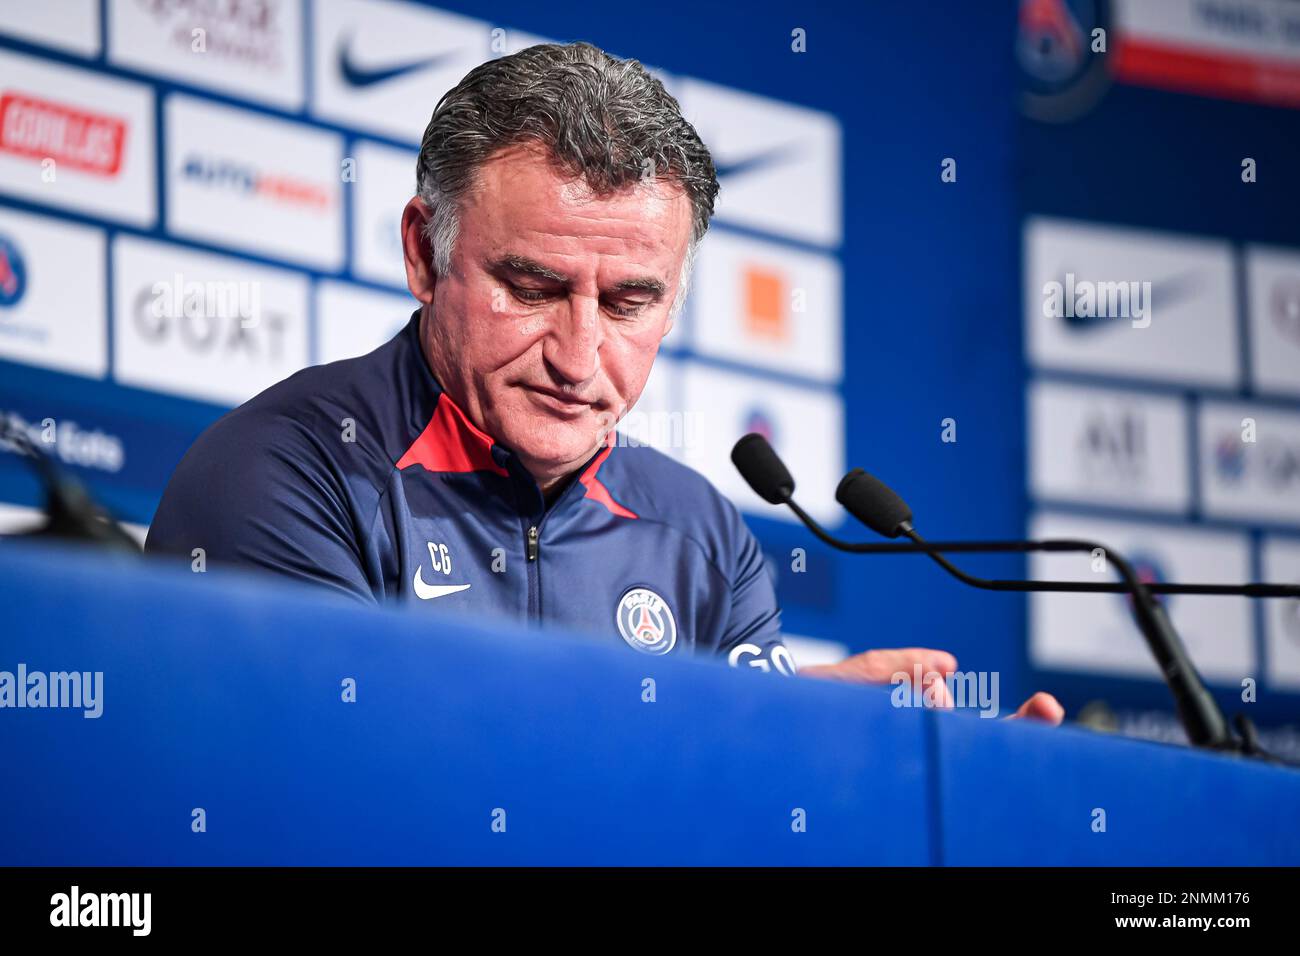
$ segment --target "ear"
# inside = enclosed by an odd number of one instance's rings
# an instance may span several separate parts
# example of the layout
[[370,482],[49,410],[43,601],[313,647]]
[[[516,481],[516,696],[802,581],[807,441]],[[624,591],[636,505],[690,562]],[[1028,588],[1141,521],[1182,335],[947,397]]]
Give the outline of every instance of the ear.
[[426,226],[431,217],[430,210],[417,196],[408,202],[403,212],[401,223],[401,234],[408,288],[416,300],[426,305],[432,303],[437,276],[433,266],[431,245],[425,237]]

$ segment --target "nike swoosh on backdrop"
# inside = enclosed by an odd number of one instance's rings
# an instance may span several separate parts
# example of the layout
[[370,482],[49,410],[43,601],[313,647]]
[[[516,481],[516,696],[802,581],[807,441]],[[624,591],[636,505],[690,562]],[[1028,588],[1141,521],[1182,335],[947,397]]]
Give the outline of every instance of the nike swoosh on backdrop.
[[354,37],[350,35],[340,39],[336,58],[339,72],[346,84],[353,87],[362,88],[376,85],[409,73],[433,67],[453,59],[460,54],[460,50],[453,50],[433,56],[377,68],[359,65],[354,59],[351,48]]
[[715,160],[715,171],[718,178],[738,175],[766,167],[779,164],[798,151],[798,147],[794,144],[788,144],[757,153],[730,163]]
[[[1192,273],[1182,273],[1159,281],[1153,282],[1151,292],[1153,303],[1158,294],[1161,308],[1170,306],[1194,297],[1201,283],[1198,277]],[[1067,316],[1061,317],[1067,327],[1074,331],[1086,332],[1105,327],[1116,318],[1109,316]],[[1064,287],[1065,283],[1066,273],[1062,272],[1056,280]]]
[[430,600],[463,591],[471,587],[471,584],[449,585],[428,585],[422,578],[422,566],[420,566],[415,573],[413,580],[413,586],[416,596],[422,600]]

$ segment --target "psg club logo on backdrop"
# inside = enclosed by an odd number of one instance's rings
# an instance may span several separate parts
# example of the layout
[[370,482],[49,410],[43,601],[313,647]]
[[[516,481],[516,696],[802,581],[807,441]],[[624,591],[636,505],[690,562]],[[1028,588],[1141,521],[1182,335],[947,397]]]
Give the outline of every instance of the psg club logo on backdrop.
[[[1130,563],[1138,580],[1144,584],[1163,584],[1168,580],[1161,562],[1154,556],[1148,553],[1139,552],[1130,557]],[[1154,599],[1168,610],[1170,605],[1170,595],[1153,595]],[[1120,597],[1125,604],[1127,609],[1131,610],[1132,604],[1132,595],[1125,594]]]
[[677,632],[674,615],[668,605],[656,592],[644,587],[633,587],[622,596],[616,610],[616,621],[621,636],[632,647],[647,654],[666,655],[676,644]]
[[14,306],[23,296],[26,286],[26,268],[25,263],[16,245],[6,236],[0,234],[0,307]]
[[776,428],[771,416],[764,410],[756,407],[750,410],[744,419],[742,433],[756,433],[760,435],[772,445],[777,445]]
[[1020,78],[1022,112],[1031,118],[1049,122],[1069,121],[1085,113],[1098,102],[1110,83],[1103,51],[1097,48],[1103,41],[1109,50],[1111,20],[1108,0],[1021,0],[1015,49]]
[[1214,447],[1215,465],[1220,479],[1226,482],[1238,482],[1245,476],[1245,448],[1240,436],[1233,431],[1220,436]]

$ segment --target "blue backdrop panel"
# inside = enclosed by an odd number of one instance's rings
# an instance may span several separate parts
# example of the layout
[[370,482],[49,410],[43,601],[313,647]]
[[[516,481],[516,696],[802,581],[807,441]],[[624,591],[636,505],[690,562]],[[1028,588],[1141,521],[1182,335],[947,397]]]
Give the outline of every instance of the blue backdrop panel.
[[[1168,236],[1230,241],[1239,257],[1248,244],[1268,244],[1295,250],[1300,246],[1300,183],[1292,174],[1300,131],[1300,111],[1271,103],[1193,95],[1108,80],[1094,103],[1067,121],[1042,122],[1021,117],[1015,133],[1020,214],[1157,231]],[[1167,690],[1156,680],[1136,680],[1106,669],[1070,673],[1035,667],[1026,660],[1025,679],[1053,689],[1074,714],[1088,701],[1101,700],[1118,712],[1171,711]],[[1273,679],[1263,636],[1264,602],[1259,602],[1250,637],[1266,689],[1248,708],[1258,726],[1280,730],[1267,743],[1294,756],[1300,701],[1293,686]],[[1208,387],[1192,382],[1164,382],[1141,375],[1034,369],[1028,359],[1015,376],[1109,388],[1134,388],[1163,396],[1260,400],[1248,374],[1239,388]],[[1143,507],[1135,497],[1131,509],[1062,500],[1037,502],[1091,518],[1146,519],[1166,528],[1216,528],[1247,532],[1256,551],[1264,528],[1295,536],[1295,524],[1272,526],[1260,518],[1228,520],[1205,514],[1200,500],[1179,514],[1142,513]],[[1282,30],[1284,6],[1188,4],[1188,21],[1197,21],[1208,36],[1249,38],[1244,49],[1265,50],[1273,29]],[[1071,0],[1067,5],[1086,27],[1107,23],[1113,3]],[[1238,325],[1243,373],[1248,369],[1250,328],[1243,289],[1238,289],[1235,313],[1224,318]],[[1242,709],[1240,681],[1228,681],[1210,689],[1228,714]],[[1194,488],[1205,481],[1195,441],[1190,443],[1187,475]],[[1273,173],[1246,184],[1242,179],[1242,159],[1248,156]],[[1260,404],[1296,410],[1296,401],[1266,396]],[[1171,36],[1176,35],[1181,7],[1171,4],[1167,20]],[[1294,468],[1278,481],[1298,490]],[[1260,76],[1267,72],[1268,56],[1258,51]],[[1261,581],[1265,571],[1256,563],[1253,577]],[[1041,305],[1020,301],[1019,309]]]

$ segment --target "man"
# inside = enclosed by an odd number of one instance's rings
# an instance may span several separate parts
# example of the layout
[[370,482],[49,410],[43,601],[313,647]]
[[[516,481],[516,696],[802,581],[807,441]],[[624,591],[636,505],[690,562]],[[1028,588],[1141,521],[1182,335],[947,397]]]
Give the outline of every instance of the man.
[[[174,474],[149,532],[148,550],[256,566],[373,602],[397,600],[593,633],[648,654],[709,654],[743,666],[794,674],[795,664],[781,641],[778,607],[759,547],[734,507],[699,475],[651,448],[614,446],[612,428],[641,395],[658,349],[686,295],[694,253],[708,227],[718,186],[710,155],[663,86],[635,61],[619,61],[588,44],[540,45],[477,67],[441,100],[423,136],[415,197],[406,206],[401,227],[409,289],[421,305],[400,335],[368,356],[301,371],[232,412],[201,436]],[[837,665],[803,671],[847,680],[885,682],[920,665],[944,703],[943,676],[956,668],[950,654],[922,649],[867,652]],[[1063,713],[1053,697],[1033,697],[1020,712],[1058,723]]]

